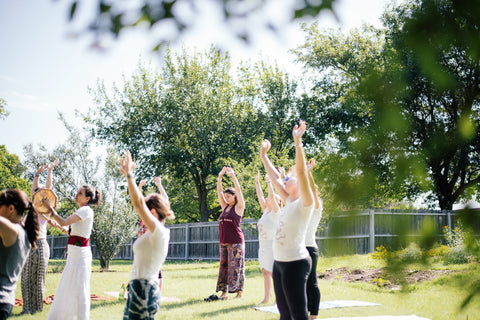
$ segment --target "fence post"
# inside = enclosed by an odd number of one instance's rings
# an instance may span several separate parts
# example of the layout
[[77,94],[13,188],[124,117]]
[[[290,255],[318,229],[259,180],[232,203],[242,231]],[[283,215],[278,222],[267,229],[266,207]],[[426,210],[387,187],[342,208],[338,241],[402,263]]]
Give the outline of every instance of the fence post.
[[190,230],[188,222],[185,226],[185,260],[188,260],[189,256],[189,232]]
[[375,213],[373,209],[370,209],[369,212],[370,219],[369,246],[369,252],[372,253],[375,251]]
[[451,213],[450,211],[445,212],[447,213],[447,217],[448,229],[449,235],[452,231],[452,228]]

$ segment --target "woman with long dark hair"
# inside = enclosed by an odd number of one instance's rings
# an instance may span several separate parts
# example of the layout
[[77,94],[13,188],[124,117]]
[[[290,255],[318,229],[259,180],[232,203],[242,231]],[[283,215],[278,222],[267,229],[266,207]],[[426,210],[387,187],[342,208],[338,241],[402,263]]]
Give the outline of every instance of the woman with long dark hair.
[[[2,190],[0,194],[0,320],[7,319],[11,312],[15,303],[15,290],[18,279],[31,247],[35,248],[39,228],[37,215],[31,202],[25,192],[20,190],[11,189],[9,190]],[[28,215],[24,217],[25,212]]]
[[56,291],[52,306],[48,315],[48,320],[57,320],[69,319],[84,320],[89,319],[90,311],[90,282],[92,266],[92,253],[89,244],[89,239],[92,231],[93,225],[94,212],[91,206],[99,206],[101,199],[101,195],[99,191],[95,190],[89,185],[84,185],[78,189],[75,198],[75,202],[80,208],[66,218],[59,216],[52,206],[48,203],[53,219],[61,226],[71,226],[71,230],[67,247],[67,257],[66,264]]
[[[217,281],[216,292],[221,291],[220,299],[227,299],[227,293],[236,293],[235,298],[242,298],[244,286],[245,274],[244,268],[245,262],[245,242],[243,232],[241,228],[241,220],[243,216],[245,208],[245,203],[240,185],[232,167],[223,167],[218,176],[217,181],[217,194],[222,211],[219,217],[220,258],[220,264],[219,273]],[[233,180],[235,188],[228,187],[224,192],[222,185],[222,178],[225,173]]]

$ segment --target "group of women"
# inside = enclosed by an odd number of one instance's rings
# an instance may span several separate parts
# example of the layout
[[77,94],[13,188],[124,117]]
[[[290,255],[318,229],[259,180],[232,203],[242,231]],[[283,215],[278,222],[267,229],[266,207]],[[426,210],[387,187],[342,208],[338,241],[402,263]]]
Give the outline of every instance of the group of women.
[[[267,139],[261,143],[260,158],[265,168],[268,197],[264,197],[260,182],[260,172],[256,178],[256,189],[263,215],[258,222],[259,240],[259,259],[264,281],[264,299],[259,303],[267,303],[270,299],[273,284],[277,305],[282,319],[308,319],[317,317],[320,298],[315,272],[318,255],[315,234],[321,217],[322,205],[312,174],[315,161],[306,162],[302,139],[306,126],[304,120],[294,127],[292,134],[295,144],[295,165],[286,174],[282,168],[277,169],[266,155],[272,145]],[[88,319],[90,308],[90,280],[92,257],[89,241],[92,230],[94,212],[90,206],[99,206],[101,194],[88,185],[84,185],[76,192],[75,201],[79,208],[67,218],[62,218],[46,200],[50,213],[38,215],[26,194],[19,190],[2,190],[0,197],[0,320],[8,318],[15,301],[14,292],[17,280],[24,265],[22,276],[22,295],[24,299],[24,313],[34,313],[42,310],[46,268],[49,256],[48,244],[46,240],[46,224],[61,228],[70,226],[67,250],[67,260],[47,319]],[[137,186],[133,173],[135,165],[128,150],[122,160],[120,170],[126,178],[131,201],[140,218],[141,224],[138,238],[133,247],[134,259],[128,289],[129,294],[124,311],[124,319],[153,319],[159,307],[161,298],[159,283],[161,279],[161,267],[167,255],[170,232],[165,226],[165,220],[174,218],[167,195],[158,177],[156,181],[160,193],[153,193],[144,197],[141,190],[144,180]],[[223,167],[217,178],[217,194],[222,211],[219,217],[220,265],[216,290],[221,292],[220,299],[228,299],[228,293],[236,293],[235,298],[242,298],[245,279],[245,242],[241,224],[245,209],[245,202],[238,180],[232,167]],[[58,161],[49,165],[46,188],[52,188],[52,172]],[[222,180],[225,174],[231,178],[234,187],[223,189]],[[42,165],[37,172],[32,189],[38,188],[38,175],[48,167]]]
[[[322,202],[311,171],[315,165],[315,159],[306,162],[302,139],[307,126],[303,120],[293,128],[292,134],[295,144],[295,165],[286,174],[282,168],[277,169],[266,155],[271,147],[269,140],[262,141],[260,149],[260,158],[266,172],[265,180],[267,185],[268,194],[265,199],[260,182],[260,171],[256,177],[256,193],[263,213],[257,224],[259,237],[259,260],[264,280],[264,298],[260,303],[267,303],[271,296],[272,282],[281,319],[314,319],[318,316],[320,293],[317,282],[316,269],[318,257],[318,249],[315,236],[322,213]],[[217,193],[222,212],[219,218],[220,252],[220,265],[216,291],[221,291],[220,299],[227,299],[227,293],[236,293],[236,298],[242,296],[244,280],[245,241],[240,226],[245,208],[245,203],[240,186],[232,168],[224,167],[219,173],[217,181]],[[225,173],[230,176],[236,188],[228,188],[223,192],[222,179]]]
[[[38,214],[26,193],[20,190],[10,189],[1,191],[0,198],[0,320],[7,319],[11,313],[15,302],[15,288],[19,277],[22,272],[22,296],[24,300],[23,313],[31,313],[42,312],[46,268],[49,257],[49,249],[46,240],[46,224],[60,228],[70,226],[67,250],[67,259],[47,319],[64,319],[81,320],[90,318],[90,280],[92,264],[92,253],[89,245],[89,241],[93,226],[94,210],[90,207],[99,205],[101,200],[100,192],[85,184],[76,192],[75,201],[79,208],[67,218],[61,217],[46,198],[44,202],[49,209],[49,214]],[[153,193],[144,197],[133,176],[135,165],[128,151],[121,162],[120,169],[127,181],[131,201],[141,220],[144,230],[133,245],[134,259],[128,289],[129,294],[124,311],[123,319],[153,319],[159,307],[161,298],[158,275],[167,254],[170,235],[169,230],[165,226],[165,220],[174,218],[167,195],[162,186],[159,193]],[[55,161],[48,168],[46,188],[52,188],[52,171],[59,161]],[[32,194],[37,191],[39,176],[48,167],[44,165],[38,169],[33,183]]]

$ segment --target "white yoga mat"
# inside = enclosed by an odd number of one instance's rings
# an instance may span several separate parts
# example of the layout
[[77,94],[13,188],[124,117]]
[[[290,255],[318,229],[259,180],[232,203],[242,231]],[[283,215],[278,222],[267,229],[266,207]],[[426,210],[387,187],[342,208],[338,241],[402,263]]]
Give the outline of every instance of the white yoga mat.
[[328,318],[320,318],[317,320],[430,320],[432,319],[417,316],[415,315],[405,315],[395,316],[389,315],[386,315],[382,316],[377,316],[355,317],[350,317]]
[[[319,308],[322,309],[338,308],[345,307],[357,307],[374,306],[378,306],[381,304],[362,301],[350,300],[333,300],[331,301],[322,301],[320,304]],[[276,305],[271,306],[257,307],[254,309],[261,311],[275,313],[279,313],[278,309]]]

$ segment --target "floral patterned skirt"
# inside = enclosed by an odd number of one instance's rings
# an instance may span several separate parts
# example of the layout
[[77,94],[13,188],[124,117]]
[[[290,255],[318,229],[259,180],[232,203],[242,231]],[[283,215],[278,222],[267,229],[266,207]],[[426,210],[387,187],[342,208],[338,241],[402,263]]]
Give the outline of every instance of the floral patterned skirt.
[[238,244],[220,244],[220,266],[216,289],[217,293],[219,291],[233,293],[240,291],[243,291],[245,278],[245,243],[240,243]]

